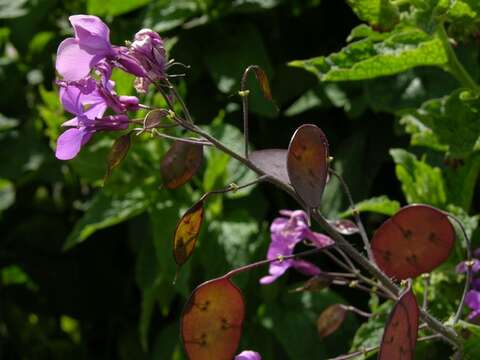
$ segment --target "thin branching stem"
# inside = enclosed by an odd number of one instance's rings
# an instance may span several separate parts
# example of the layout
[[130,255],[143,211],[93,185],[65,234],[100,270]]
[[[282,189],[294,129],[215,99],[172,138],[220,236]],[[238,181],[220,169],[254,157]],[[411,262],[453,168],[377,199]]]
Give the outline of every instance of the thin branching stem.
[[367,253],[368,257],[372,263],[375,263],[374,257],[371,248],[370,242],[364,226],[359,213],[355,206],[355,203],[352,196],[349,188],[346,182],[342,176],[338,173],[332,169],[329,169],[330,173],[334,175],[339,181],[347,197],[351,207],[353,215],[363,242],[365,250]]
[[[360,266],[368,272],[381,283],[384,288],[396,296],[399,294],[400,288],[374,264],[354,248],[342,235],[338,233],[318,211],[313,211],[312,217],[338,245],[342,246],[342,249]],[[207,140],[214,144],[217,149],[229,155],[243,164],[253,171],[260,175],[267,175],[265,172],[256,166],[248,159],[238,154],[225,145],[220,141],[195,125],[183,122],[183,126],[187,129],[203,137]],[[428,326],[441,335],[456,348],[460,348],[462,343],[458,335],[451,327],[447,327],[434,317],[420,309],[420,317]],[[304,208],[306,208],[304,202],[300,199],[291,186],[273,177],[268,176],[268,181],[280,188],[291,196]],[[319,252],[324,249],[318,249]]]

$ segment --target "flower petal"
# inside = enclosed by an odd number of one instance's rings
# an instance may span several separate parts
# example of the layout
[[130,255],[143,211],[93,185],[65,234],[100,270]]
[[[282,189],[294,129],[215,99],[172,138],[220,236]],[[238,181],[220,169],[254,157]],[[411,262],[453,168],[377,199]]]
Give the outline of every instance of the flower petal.
[[61,160],[69,160],[77,156],[80,151],[82,146],[92,137],[92,133],[87,132],[83,129],[71,128],[61,134],[57,140],[56,157]]
[[76,15],[68,17],[74,29],[76,39],[78,39],[80,46],[92,53],[105,56],[111,53],[112,49],[109,38],[109,28],[101,19],[95,16],[85,15]]
[[303,260],[294,260],[292,264],[292,268],[293,267],[298,271],[305,275],[310,276],[314,276],[318,275],[322,272],[321,271],[318,267],[311,263],[307,261]]
[[90,69],[102,58],[97,55],[88,53],[80,47],[77,40],[73,38],[67,38],[61,42],[57,50],[56,69],[59,74],[67,81],[72,81],[79,80],[89,75]]

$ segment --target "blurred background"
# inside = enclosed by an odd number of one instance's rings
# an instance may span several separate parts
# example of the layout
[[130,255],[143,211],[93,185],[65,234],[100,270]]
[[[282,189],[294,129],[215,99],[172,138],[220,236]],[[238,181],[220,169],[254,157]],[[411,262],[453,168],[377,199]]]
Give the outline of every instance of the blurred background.
[[[244,67],[258,63],[269,76],[276,107],[263,99],[255,81],[251,80],[251,142],[254,149],[286,148],[293,131],[302,123],[313,123],[322,128],[328,137],[335,168],[346,178],[356,202],[375,197],[378,207],[364,216],[370,235],[392,210],[407,202],[388,149],[410,147],[410,137],[396,119],[402,109],[419,107],[426,99],[446,95],[459,85],[454,78],[435,68],[418,68],[395,76],[358,82],[319,83],[318,78],[302,69],[286,66],[289,61],[331,54],[345,46],[348,34],[360,21],[345,1],[287,0],[72,0],[0,0],[0,262],[0,360],[32,359],[185,359],[179,336],[179,318],[184,303],[195,286],[240,265],[265,258],[269,242],[269,225],[280,209],[296,207],[289,196],[267,184],[233,194],[213,197],[208,201],[205,221],[195,254],[180,273],[177,283],[172,285],[176,269],[172,254],[172,235],[178,219],[204,192],[234,183],[243,184],[255,176],[222,154],[208,149],[202,170],[190,183],[177,190],[161,189],[160,160],[170,144],[165,140],[137,137],[127,158],[103,187],[107,154],[117,134],[98,134],[73,161],[63,162],[55,159],[54,150],[61,123],[69,118],[60,106],[55,83],[54,58],[59,41],[73,34],[67,16],[74,14],[97,14],[110,26],[112,44],[122,44],[144,26],[156,30],[166,41],[169,56],[191,68],[174,67],[171,72],[187,74],[175,79],[197,123],[239,151],[242,147],[240,98],[236,95]],[[368,310],[369,297],[350,289],[337,288],[311,293],[289,292],[305,279],[292,271],[270,286],[259,286],[258,279],[268,271],[263,267],[235,279],[245,296],[247,315],[240,348],[259,351],[265,359],[321,359],[347,352],[363,319],[350,314],[340,330],[324,340],[318,337],[315,322],[321,311],[334,302],[349,303]],[[336,218],[349,207],[338,183],[332,180],[326,190],[322,207],[327,217]],[[475,78],[478,73],[478,43],[471,39],[457,49]],[[134,94],[131,77],[117,71],[114,75],[119,95]],[[428,158],[433,167],[456,169],[463,165],[434,154]],[[473,178],[471,201],[464,205],[463,215],[475,213],[478,196],[476,184],[477,165]],[[141,101],[162,106],[162,100],[152,90]],[[321,254],[313,259],[321,268],[336,270]],[[460,294],[461,283],[453,280],[444,294]],[[448,202],[425,198],[427,202],[446,207]],[[433,151],[418,148],[411,151],[419,155]],[[361,249],[360,240],[354,236],[351,241]],[[421,82],[420,89],[411,86],[415,79]],[[442,304],[444,313],[453,306]]]

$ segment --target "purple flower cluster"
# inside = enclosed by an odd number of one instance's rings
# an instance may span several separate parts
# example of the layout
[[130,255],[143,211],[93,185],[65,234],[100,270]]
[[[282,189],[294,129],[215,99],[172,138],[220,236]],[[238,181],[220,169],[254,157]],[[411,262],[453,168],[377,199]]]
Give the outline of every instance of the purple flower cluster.
[[[468,317],[469,320],[472,320],[480,316],[480,279],[474,275],[472,278],[470,285],[470,289],[467,293],[465,298],[465,302],[471,311]],[[480,247],[474,252],[475,258],[469,264],[465,261],[458,264],[455,271],[462,273],[466,273],[470,266],[470,270],[473,274],[477,274],[480,270]]]
[[328,236],[314,232],[309,227],[307,214],[301,210],[292,211],[288,210],[280,210],[282,216],[275,219],[272,223],[270,228],[271,234],[271,241],[267,255],[268,260],[279,259],[269,264],[269,275],[265,276],[260,279],[260,284],[269,284],[273,282],[282,275],[291,267],[304,274],[310,276],[319,275],[321,271],[318,267],[308,261],[297,259],[282,259],[282,258],[293,254],[295,245],[305,239],[309,240],[314,247],[323,248],[334,243]]
[[[95,132],[104,131],[126,130],[130,124],[126,111],[135,111],[142,107],[139,103],[139,99],[134,96],[119,96],[115,91],[115,84],[111,79],[113,68],[118,68],[135,76],[135,87],[140,92],[145,92],[149,84],[164,78],[167,64],[166,55],[163,42],[158,34],[148,29],[141,30],[135,35],[134,40],[129,46],[115,46],[110,43],[109,27],[96,16],[76,15],[69,18],[75,36],[62,41],[57,50],[56,69],[63,79],[58,82],[60,89],[60,100],[66,111],[76,116],[61,125],[70,128],[62,133],[57,140],[56,157],[62,160],[68,160],[74,158]],[[104,116],[108,108],[112,109],[113,115]]]

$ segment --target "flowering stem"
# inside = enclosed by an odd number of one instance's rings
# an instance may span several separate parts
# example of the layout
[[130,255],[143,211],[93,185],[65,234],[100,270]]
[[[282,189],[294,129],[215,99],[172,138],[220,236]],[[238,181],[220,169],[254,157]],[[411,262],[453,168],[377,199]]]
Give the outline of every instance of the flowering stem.
[[346,182],[341,175],[332,169],[329,169],[330,173],[334,175],[338,179],[341,184],[350,204],[350,206],[362,239],[364,244],[364,247],[367,253],[369,260],[373,263],[375,263],[374,257],[371,248],[370,242],[367,235],[365,228],[361,219],[358,211],[355,206],[350,190]]
[[[318,211],[314,211],[312,215],[313,219],[324,229],[326,233],[342,247],[352,259],[379,281],[386,289],[394,295],[398,295],[400,288],[372,262],[371,262],[353,247],[342,235],[338,233]],[[262,170],[256,166],[248,159],[236,153],[214,137],[193,124],[183,122],[182,125],[187,129],[203,137],[209,141],[219,150],[227,154],[258,174],[268,176],[267,180],[278,187],[283,190],[295,199],[303,208],[307,208],[304,203],[297,195],[292,187],[285,183],[273,177],[269,176]],[[420,318],[432,329],[443,336],[446,339],[455,347],[460,348],[462,342],[457,333],[451,328],[444,325],[438,320],[420,308]],[[233,270],[233,274],[246,270],[238,270]],[[313,253],[321,250],[315,248]],[[256,266],[270,263],[268,261]]]
[[348,311],[353,312],[361,316],[368,318],[372,317],[374,315],[371,313],[369,313],[361,310],[355,307],[351,306],[343,305],[341,304],[340,306],[344,309]]
[[448,213],[445,213],[446,215],[457,223],[461,229],[466,243],[467,258],[466,275],[465,285],[460,302],[453,320],[453,324],[456,324],[460,320],[465,301],[466,295],[469,289],[472,277],[472,251],[471,242],[461,221],[456,217]]

